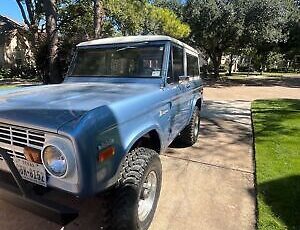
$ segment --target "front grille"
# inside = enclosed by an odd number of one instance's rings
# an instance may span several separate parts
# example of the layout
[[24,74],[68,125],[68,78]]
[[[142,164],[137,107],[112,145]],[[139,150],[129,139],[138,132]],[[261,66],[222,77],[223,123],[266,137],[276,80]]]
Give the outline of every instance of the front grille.
[[[27,128],[12,126],[10,125],[0,124],[0,147],[4,149],[13,157],[25,158],[24,153],[24,147],[28,146],[37,149],[42,150],[43,147],[45,142],[45,134],[39,131],[32,130]],[[2,156],[1,158],[0,156],[0,160],[3,160]]]

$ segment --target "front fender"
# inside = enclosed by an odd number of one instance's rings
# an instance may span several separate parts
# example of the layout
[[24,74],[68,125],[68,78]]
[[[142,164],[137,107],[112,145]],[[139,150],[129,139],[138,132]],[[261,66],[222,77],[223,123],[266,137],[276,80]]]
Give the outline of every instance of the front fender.
[[[127,154],[136,142],[136,141],[150,131],[154,130],[158,133],[160,140],[162,140],[160,128],[158,124],[152,123],[146,115],[146,119],[142,118],[132,120],[104,132],[101,136],[106,138],[114,136],[115,142],[114,144],[117,152],[114,158],[110,159],[105,162],[98,168],[97,173],[97,191],[99,192],[103,190],[116,184],[118,179],[119,174],[121,170],[122,165]],[[140,122],[143,120],[145,122]],[[137,123],[142,125],[137,125]]]
[[[152,130],[156,131],[161,141],[161,149],[163,149],[168,139],[162,131],[162,127],[159,124],[157,117],[159,113],[155,110],[139,116],[125,122],[120,123],[111,110],[108,108],[94,110],[73,124],[69,123],[60,129],[59,133],[67,135],[72,139],[76,149],[75,153],[78,158],[78,168],[80,180],[81,193],[88,194],[100,192],[116,184],[123,161],[126,155],[130,150],[136,141],[144,135]],[[97,162],[97,157],[101,150],[109,145],[113,145],[116,149],[114,156],[102,162]],[[103,132],[103,126],[109,127]],[[111,121],[109,122],[108,117]],[[104,120],[108,122],[103,122]]]
[[[146,134],[154,130],[157,132],[160,140],[160,145],[161,143],[160,149],[163,149],[166,144],[167,143],[164,143],[165,138],[163,137],[163,133],[161,128],[157,122],[153,119],[149,119],[148,115],[143,117],[141,117],[137,120],[135,119],[131,121],[127,122],[119,127],[120,135],[121,133],[122,144],[124,148],[124,154],[122,159],[122,163],[126,155],[132,148],[137,141]],[[118,172],[120,171],[120,167],[119,166]]]

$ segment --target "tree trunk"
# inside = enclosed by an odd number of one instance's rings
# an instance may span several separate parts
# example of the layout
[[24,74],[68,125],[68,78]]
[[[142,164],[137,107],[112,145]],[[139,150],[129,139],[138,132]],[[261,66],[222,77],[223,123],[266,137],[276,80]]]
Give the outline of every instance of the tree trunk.
[[249,77],[250,72],[250,68],[252,60],[252,57],[250,57],[250,61],[248,63],[248,70],[247,77]]
[[103,25],[104,19],[104,11],[103,4],[102,0],[94,0],[94,37],[95,39],[103,37],[102,36]]
[[219,76],[221,61],[222,57],[222,53],[216,53],[218,54],[214,54],[211,56],[212,64],[213,62],[214,72],[214,76],[215,78],[219,78],[220,74]]
[[43,80],[48,78],[48,65],[45,65],[43,60],[46,58],[41,58],[41,56],[47,56],[40,53],[48,54],[48,51],[45,52],[43,48],[45,44],[43,33],[43,30],[39,30],[40,18],[41,14],[40,9],[42,5],[42,1],[38,0],[39,1],[33,0],[16,0],[17,4],[19,8],[25,24],[27,25],[29,33],[24,34],[30,42],[30,47],[33,54],[35,60],[35,64]]
[[231,52],[230,57],[229,67],[229,71],[228,75],[231,76],[232,76],[232,72],[233,60],[233,55]]
[[291,62],[287,61],[286,66],[286,72],[288,72],[290,63]]
[[58,39],[57,22],[56,1],[57,0],[43,0],[44,5],[44,9],[46,17],[46,25],[47,39],[49,48],[48,59],[49,70],[48,77],[49,82],[46,83],[59,83],[63,80],[59,73],[58,64],[58,57],[57,53],[58,49],[58,44],[59,40]]
[[39,5],[35,5],[34,9],[32,0],[25,0],[26,9],[24,6],[22,0],[16,0],[18,6],[21,12],[22,17],[24,22],[27,26],[29,30],[29,34],[27,37],[30,43],[31,48],[34,54],[35,59],[36,59],[39,43],[40,45],[39,37],[39,33],[38,26],[39,26],[36,14],[37,14],[36,9],[40,6],[40,2]]

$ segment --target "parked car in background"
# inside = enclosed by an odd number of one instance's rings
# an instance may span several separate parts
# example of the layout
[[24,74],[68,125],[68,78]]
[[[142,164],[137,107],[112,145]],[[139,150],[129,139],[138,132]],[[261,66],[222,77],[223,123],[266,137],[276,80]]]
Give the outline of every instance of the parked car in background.
[[62,84],[28,87],[0,96],[0,165],[1,173],[6,172],[13,176],[19,191],[9,183],[1,188],[0,197],[56,222],[66,224],[76,218],[78,211],[64,205],[50,201],[35,193],[37,187],[43,187],[50,190],[60,190],[78,197],[94,196],[104,191],[111,193],[107,229],[148,229],[155,213],[161,188],[162,176],[162,169],[159,156],[175,139],[192,146],[199,136],[200,112],[203,100],[203,86],[200,77],[198,53],[195,49],[175,39],[165,36],[134,36],[102,39],[85,42],[79,44],[66,78]]

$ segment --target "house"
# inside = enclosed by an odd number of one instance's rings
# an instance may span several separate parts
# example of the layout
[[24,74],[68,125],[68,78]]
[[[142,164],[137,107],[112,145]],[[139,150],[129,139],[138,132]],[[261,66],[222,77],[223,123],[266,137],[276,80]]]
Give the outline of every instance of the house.
[[10,19],[4,16],[0,16],[0,68],[10,68],[24,65],[29,66],[34,65],[33,53],[30,47],[30,44],[27,38],[28,32],[25,27]]
[[[232,61],[231,73],[232,72],[238,72],[239,70],[239,63],[240,65],[242,61],[240,56],[236,55],[233,55],[231,58],[231,55],[223,55],[221,61],[221,66],[228,66],[229,69],[229,65],[231,61]],[[231,59],[232,57],[232,60]]]

